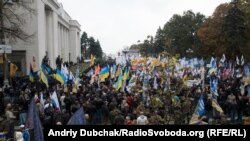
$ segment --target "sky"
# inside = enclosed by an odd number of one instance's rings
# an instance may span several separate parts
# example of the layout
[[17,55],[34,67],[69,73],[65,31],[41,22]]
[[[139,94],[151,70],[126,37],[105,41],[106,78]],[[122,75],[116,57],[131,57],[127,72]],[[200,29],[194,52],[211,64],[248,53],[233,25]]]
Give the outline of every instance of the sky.
[[156,32],[159,27],[163,27],[166,22],[175,14],[183,14],[184,11],[191,10],[195,12],[199,12],[207,16],[211,16],[216,7],[222,3],[229,2],[232,0],[58,0],[58,2],[62,3],[64,8],[67,12],[73,19],[78,21],[81,25],[81,30],[87,32],[89,36],[93,36],[94,38],[99,40],[103,50],[107,55],[112,54],[116,54],[124,49],[124,48],[136,43],[139,40],[143,41],[149,35],[154,36]]

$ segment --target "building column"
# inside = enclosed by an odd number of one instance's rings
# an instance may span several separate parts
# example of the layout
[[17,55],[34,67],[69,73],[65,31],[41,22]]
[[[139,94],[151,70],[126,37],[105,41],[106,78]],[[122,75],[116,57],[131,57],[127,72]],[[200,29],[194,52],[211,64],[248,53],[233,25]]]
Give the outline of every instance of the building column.
[[66,46],[66,49],[68,61],[71,61],[71,57],[72,58],[70,54],[69,45],[68,41],[69,39],[69,34],[68,36],[69,32],[68,34],[68,29],[65,30],[66,34],[65,42]]
[[55,62],[57,57],[60,53],[59,52],[59,46],[58,42],[59,38],[58,35],[59,37],[58,30],[58,25],[59,27],[58,22],[58,16],[56,12],[53,12],[53,31],[54,35],[53,33],[54,38],[53,43],[53,59],[54,67],[56,67],[56,62]]
[[46,48],[48,52],[49,63],[51,67],[52,66],[53,67],[54,66],[53,53],[54,55],[53,48],[53,38],[54,40],[53,33],[53,11],[49,10],[46,10],[46,33],[47,37],[46,35],[47,48]]
[[58,33],[58,53],[62,58],[61,49],[61,33],[60,28],[61,26],[58,22],[58,29],[57,27]]
[[63,61],[66,61],[65,54],[65,50],[64,37],[64,28],[65,27],[61,26],[61,43],[62,55]]

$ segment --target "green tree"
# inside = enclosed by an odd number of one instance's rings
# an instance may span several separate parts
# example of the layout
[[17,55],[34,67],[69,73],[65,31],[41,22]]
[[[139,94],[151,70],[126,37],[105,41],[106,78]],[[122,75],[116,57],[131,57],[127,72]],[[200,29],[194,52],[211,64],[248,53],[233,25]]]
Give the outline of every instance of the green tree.
[[95,37],[88,37],[88,34],[85,32],[84,31],[81,37],[81,48],[85,54],[85,59],[88,58],[90,58],[90,55],[92,54],[98,59],[96,60],[101,59],[102,59],[103,55],[103,53],[99,40],[96,41],[94,38]]
[[[187,52],[185,52],[189,49],[195,50],[199,50],[200,44],[199,38],[197,36],[196,30],[198,29],[205,20],[205,16],[203,14],[199,13],[194,13],[190,10],[185,12],[184,11],[183,15],[179,15],[175,14],[170,20],[170,21],[166,23],[163,29],[163,35],[165,44],[166,45],[164,46],[169,48],[167,49],[172,51],[172,53],[177,53],[181,55],[182,56],[187,56]],[[199,55],[197,54],[192,54],[195,55]]]
[[92,37],[90,37],[88,41],[89,41],[89,47],[87,51],[88,55],[90,56],[92,53],[95,57],[96,55],[96,58],[102,58],[103,53],[102,50],[100,43],[98,40],[96,42],[95,39]]
[[147,40],[146,38],[143,43],[141,43],[138,45],[140,49],[141,54],[144,56],[154,56],[155,55],[154,50],[154,40],[152,36],[147,36]]
[[227,46],[226,50],[227,56],[231,58],[236,58],[234,57],[239,56],[243,53],[243,49],[245,46],[247,41],[245,21],[244,17],[244,13],[238,8],[236,2],[232,2],[231,5],[232,5],[227,14],[224,18],[224,22],[222,26],[222,32],[225,38],[225,42]]
[[97,52],[96,55],[98,58],[102,58],[103,57],[103,53],[99,40],[97,40],[96,43]]
[[[243,11],[245,16],[246,30],[247,30],[246,33],[250,33],[250,1],[248,0],[238,0],[237,2],[237,6]],[[244,57],[248,60],[250,60],[250,53],[249,55],[250,49],[250,34],[247,34],[247,42],[244,49],[243,50]]]
[[88,39],[89,41],[88,36],[86,32],[83,32],[81,38],[81,50],[82,50],[86,60],[87,56],[86,54],[87,52],[87,48],[89,44],[89,43]]
[[162,27],[159,27],[156,33],[154,40],[154,51],[155,55],[156,55],[164,51],[165,49],[165,44],[163,32],[161,28]]

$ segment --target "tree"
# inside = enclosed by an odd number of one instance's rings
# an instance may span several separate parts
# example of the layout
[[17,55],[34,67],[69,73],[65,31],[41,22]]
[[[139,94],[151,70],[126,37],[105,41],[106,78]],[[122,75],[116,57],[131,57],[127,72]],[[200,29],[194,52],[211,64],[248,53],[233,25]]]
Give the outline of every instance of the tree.
[[231,58],[235,58],[243,53],[243,48],[245,47],[247,39],[246,34],[246,28],[245,24],[244,13],[238,8],[236,3],[234,2],[231,3],[232,6],[228,11],[227,15],[224,17],[224,21],[222,27],[222,32],[225,38],[225,42],[227,46],[226,51],[227,56]]
[[95,39],[92,37],[90,37],[89,40],[89,47],[87,51],[89,55],[93,54],[93,55],[97,57],[95,58],[102,58],[103,53],[102,50],[101,45],[100,47],[100,42],[97,40],[96,42]]
[[183,15],[179,15],[175,14],[170,20],[170,21],[166,23],[163,29],[163,35],[165,44],[166,45],[164,46],[169,48],[167,49],[172,51],[172,53],[177,53],[181,55],[182,56],[187,56],[187,50],[190,49],[194,50],[199,48],[200,46],[200,42],[198,37],[196,31],[201,25],[205,20],[205,16],[203,14],[199,13],[194,13],[190,10],[185,12],[184,11]]
[[[30,2],[23,0],[11,0],[13,1],[5,0],[0,0],[0,37],[1,43],[5,43],[5,37],[7,37],[9,41],[16,41],[16,39],[19,39],[27,42],[29,38],[33,36],[24,31],[23,26],[25,24],[25,20],[23,15],[28,13],[33,14],[35,13],[35,10],[30,7],[31,2]],[[22,8],[25,12],[23,13],[16,12],[17,7],[18,8]]]
[[250,19],[250,1],[248,0],[237,0],[236,3],[239,9],[244,12],[246,22],[247,21],[249,21]]
[[147,36],[147,40],[146,38],[143,43],[138,44],[138,45],[140,48],[140,53],[144,56],[151,56],[155,55],[154,52],[154,40],[152,36]]
[[88,36],[86,32],[83,32],[81,38],[81,49],[83,52],[85,56],[85,60],[87,57],[86,52],[87,54],[87,48],[89,44],[89,43],[88,39],[89,41]]
[[[245,34],[245,33],[250,31],[250,25],[249,21],[250,13],[250,6],[249,1],[243,0],[239,0],[237,3],[237,7],[233,7],[233,3],[227,4],[229,3],[222,4],[217,7],[212,16],[207,19],[198,30],[197,33],[199,38],[202,43],[202,55],[209,58],[213,54],[218,57],[221,57],[224,52],[227,57],[234,60],[236,55],[244,54],[245,58],[250,59],[249,50],[250,52],[250,36]],[[237,8],[235,12],[235,8]]]
[[85,32],[84,31],[81,37],[81,47],[83,51],[84,49],[85,54],[85,58],[90,58],[91,53],[92,54],[98,59],[102,59],[103,55],[103,53],[99,40],[95,41],[94,37],[88,37],[88,34]]
[[[245,25],[246,29],[246,33],[250,33],[250,1],[248,0],[238,0],[237,3],[238,8],[244,13],[244,15],[246,26]],[[245,59],[250,60],[250,53],[249,55],[250,49],[250,34],[247,34],[247,42],[244,49],[243,48],[243,52]]]
[[97,40],[96,43],[96,47],[97,51],[96,55],[98,58],[102,58],[103,57],[103,53],[99,40]]
[[201,42],[202,46],[200,51],[203,57],[205,58],[209,58],[213,54],[218,57],[221,57],[224,52],[225,54],[225,40],[222,31],[223,18],[226,14],[229,9],[228,4],[222,4],[216,8],[212,16],[207,19],[200,27],[197,31],[197,33],[198,37]]
[[159,54],[159,53],[163,52],[165,47],[163,46],[165,46],[163,32],[161,28],[162,27],[159,27],[156,33],[154,41],[154,52],[155,54]]
[[140,49],[140,46],[138,44],[134,44],[130,46],[130,48],[131,50]]

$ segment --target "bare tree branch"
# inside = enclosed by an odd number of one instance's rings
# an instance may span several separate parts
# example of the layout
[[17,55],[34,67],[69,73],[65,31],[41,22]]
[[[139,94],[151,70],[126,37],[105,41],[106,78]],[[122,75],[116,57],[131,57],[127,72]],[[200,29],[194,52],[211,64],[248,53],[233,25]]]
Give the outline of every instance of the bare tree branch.
[[[32,1],[23,0],[13,1],[12,6],[11,4],[10,6],[8,1],[0,0],[0,35],[1,33],[0,38],[3,39],[6,35],[10,41],[18,41],[15,39],[19,39],[25,42],[29,42],[29,39],[33,37],[34,35],[34,33],[30,35],[30,33],[28,33],[23,29],[26,22],[25,19],[27,13],[34,15],[36,15],[37,14],[35,9],[31,8]],[[22,11],[22,13],[19,12]]]

